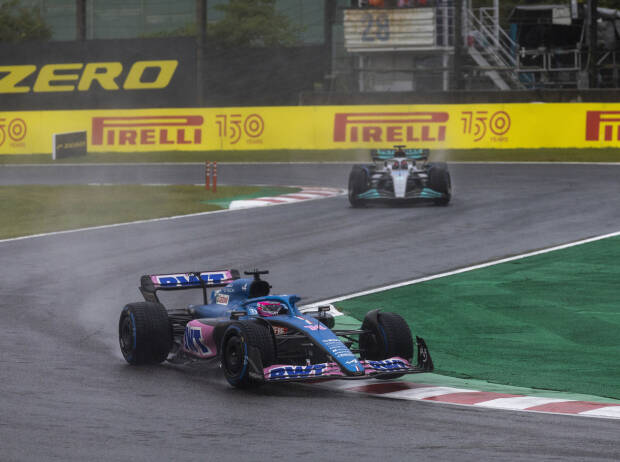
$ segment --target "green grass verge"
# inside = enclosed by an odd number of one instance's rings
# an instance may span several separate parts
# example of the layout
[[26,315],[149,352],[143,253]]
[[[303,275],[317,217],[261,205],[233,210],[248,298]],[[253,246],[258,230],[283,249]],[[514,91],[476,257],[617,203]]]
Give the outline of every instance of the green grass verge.
[[48,155],[41,154],[25,155],[0,155],[0,164],[22,164],[41,163],[45,164],[102,163],[145,163],[149,162],[174,163],[190,163],[194,162],[201,163],[207,161],[248,163],[249,162],[318,162],[341,161],[367,161],[369,157],[369,150],[337,150],[333,151],[311,150],[275,150],[273,151],[206,151],[200,152],[178,151],[169,151],[141,153],[137,152],[129,153],[89,153],[85,156],[79,157],[71,157],[55,161]]
[[[369,149],[354,149],[349,150],[294,150],[252,151],[210,151],[198,152],[172,151],[141,153],[90,153],[86,156],[69,158],[56,161],[52,160],[51,155],[36,154],[30,155],[0,155],[0,164],[65,163],[131,163],[154,162],[203,162],[207,160],[223,162],[367,162],[369,158]],[[432,151],[431,160],[505,162],[614,162],[620,162],[620,148],[582,149],[504,149],[436,150]]]
[[246,198],[297,192],[299,188],[278,188],[221,186],[216,193],[204,190],[204,186],[180,185],[168,186],[118,185],[91,186],[87,185],[49,186],[43,185],[22,185],[18,186],[0,186],[0,215],[2,219],[0,226],[0,239],[80,228],[217,210],[225,208],[232,199],[240,197]]
[[399,313],[406,318],[414,333],[426,337],[438,374],[514,386],[585,394],[620,399],[620,369],[616,366],[620,360],[620,307],[617,287],[620,279],[620,238],[609,238],[604,240],[460,274],[340,302],[337,307],[360,321],[369,309],[378,308]]

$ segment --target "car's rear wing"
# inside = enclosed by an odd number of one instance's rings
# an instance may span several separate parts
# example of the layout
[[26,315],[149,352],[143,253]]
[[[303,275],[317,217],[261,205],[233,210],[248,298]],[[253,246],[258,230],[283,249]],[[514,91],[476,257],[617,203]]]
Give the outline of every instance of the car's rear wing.
[[401,152],[400,156],[408,159],[417,160],[427,160],[430,154],[430,149],[403,149],[400,151],[397,149],[372,149],[371,153],[373,160],[386,160],[391,159],[395,157],[397,152]]
[[240,278],[239,271],[234,269],[228,270],[203,271],[193,272],[150,275],[143,275],[140,280],[141,284],[139,289],[146,301],[155,302],[159,302],[157,295],[157,290],[166,290],[203,289],[203,293],[205,304],[207,303],[206,292],[207,288],[222,287],[235,280]]

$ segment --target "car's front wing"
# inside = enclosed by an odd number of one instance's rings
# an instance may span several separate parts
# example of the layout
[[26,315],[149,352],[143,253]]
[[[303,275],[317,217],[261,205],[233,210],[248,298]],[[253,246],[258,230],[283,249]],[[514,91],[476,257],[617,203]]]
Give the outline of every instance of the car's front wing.
[[368,200],[378,199],[381,200],[394,200],[392,199],[401,200],[430,199],[440,199],[446,196],[445,194],[426,187],[420,190],[414,190],[406,192],[405,196],[401,197],[396,197],[393,191],[373,188],[357,195],[357,199]]
[[263,369],[264,379],[269,382],[294,381],[312,381],[328,379],[364,379],[395,374],[407,374],[429,372],[428,368],[422,368],[418,366],[414,366],[408,361],[400,357],[394,357],[376,361],[368,360],[361,360],[360,362],[364,368],[364,374],[356,375],[348,375],[343,373],[339,365],[334,362],[304,365],[273,365]]

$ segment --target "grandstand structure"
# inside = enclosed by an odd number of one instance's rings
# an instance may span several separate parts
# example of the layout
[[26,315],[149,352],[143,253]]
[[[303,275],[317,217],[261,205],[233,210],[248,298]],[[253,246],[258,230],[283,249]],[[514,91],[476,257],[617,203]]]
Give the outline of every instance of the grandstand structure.
[[515,90],[620,88],[620,10],[601,8],[589,9],[589,4],[573,2],[564,4],[516,6],[504,23],[509,26],[505,29],[500,21],[498,0],[492,6],[473,9],[470,0],[424,0],[397,2],[405,7],[377,8],[366,0],[362,0],[344,14],[345,49],[355,55],[359,89],[363,91],[401,91],[466,89],[470,90],[491,89],[506,91]]

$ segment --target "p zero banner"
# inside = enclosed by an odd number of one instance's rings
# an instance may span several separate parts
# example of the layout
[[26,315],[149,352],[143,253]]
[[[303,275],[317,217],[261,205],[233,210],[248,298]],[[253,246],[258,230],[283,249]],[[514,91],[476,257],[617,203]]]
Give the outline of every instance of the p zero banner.
[[85,130],[88,134],[88,152],[199,151],[204,150],[329,149],[383,148],[395,145],[435,149],[471,149],[620,147],[620,104],[582,104],[431,105],[272,107],[220,108],[186,108],[123,110],[0,112],[0,154],[51,153],[52,134]]
[[52,157],[54,160],[68,157],[81,156],[85,156],[87,153],[87,133],[84,131],[80,132],[76,132],[57,134],[53,134],[52,153]]
[[165,39],[93,40],[81,42],[49,42],[0,45],[0,110],[75,109],[101,108],[170,107],[195,106],[196,94],[195,40],[188,38]]

